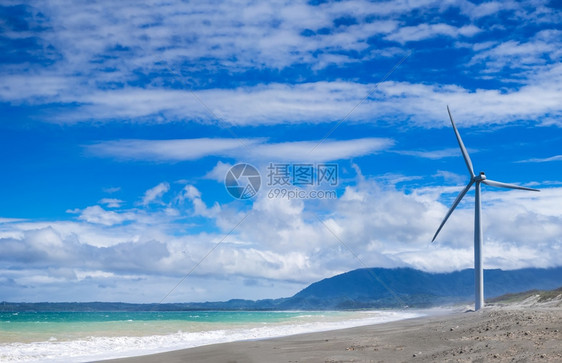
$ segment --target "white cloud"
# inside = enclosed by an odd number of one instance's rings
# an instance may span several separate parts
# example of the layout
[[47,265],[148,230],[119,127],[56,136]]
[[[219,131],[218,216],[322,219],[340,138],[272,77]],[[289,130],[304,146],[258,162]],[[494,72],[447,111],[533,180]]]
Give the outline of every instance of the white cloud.
[[402,115],[415,124],[426,127],[437,127],[448,123],[445,107],[448,104],[459,127],[487,124],[505,124],[525,120],[534,120],[538,123],[554,122],[562,114],[562,110],[556,96],[561,92],[562,65],[556,65],[528,85],[513,90],[501,92],[497,90],[481,90],[472,91],[456,86],[423,85],[395,82],[386,82],[379,86],[380,92],[375,95],[378,99],[377,107],[373,109],[373,117],[387,118],[391,115]]
[[543,158],[534,158],[518,161],[520,163],[542,163],[547,162],[558,161],[562,160],[562,155],[555,155],[555,156]]
[[119,208],[125,202],[121,200],[114,198],[104,198],[99,201],[100,204],[104,204],[105,205],[109,208]]
[[79,219],[91,223],[101,224],[103,225],[110,226],[123,223],[124,221],[133,219],[133,216],[129,214],[118,213],[113,211],[105,211],[102,207],[95,205],[97,206],[91,206],[86,208],[80,212]]
[[11,218],[0,218],[0,224],[5,223],[10,223],[23,221],[25,219]]
[[228,171],[233,165],[228,163],[225,163],[221,161],[218,161],[214,168],[205,175],[204,178],[214,180],[218,182],[224,182],[225,178],[226,175]]
[[163,182],[146,191],[142,199],[142,205],[147,205],[152,203],[159,202],[159,200],[165,193],[169,191],[170,187],[169,183],[165,182]]
[[191,185],[186,185],[176,199],[179,203],[183,203],[185,200],[189,200],[193,205],[193,211],[194,215],[198,216],[202,216],[210,218],[214,218],[219,214],[221,209],[220,205],[216,201],[212,208],[208,208],[201,198],[201,193],[195,186]]
[[[221,126],[239,125],[246,126],[260,124],[277,124],[282,123],[295,124],[303,122],[321,123],[341,120],[376,86],[345,82],[316,82],[293,85],[279,84],[271,84],[232,89],[211,89],[193,92],[176,90],[131,88],[120,90],[97,91],[82,97],[77,97],[74,101],[85,104],[68,113],[62,112],[57,115],[57,122],[67,122],[86,121],[92,118],[101,120],[130,119],[148,123],[160,122],[157,115],[163,114],[168,122],[174,120],[190,120],[217,123]],[[362,106],[351,115],[352,120],[357,119],[364,120],[369,109]],[[217,120],[216,115],[220,115],[221,120]]]
[[418,41],[439,36],[446,36],[456,38],[459,36],[467,37],[471,37],[480,32],[480,29],[473,25],[467,25],[459,28],[443,23],[437,24],[422,24],[415,26],[400,27],[397,31],[386,36],[387,39],[399,42],[403,44],[410,41]]
[[[422,40],[438,36],[450,37],[460,45],[463,39],[484,31],[469,22],[496,13],[499,2],[488,2],[476,5],[467,1],[443,2],[433,1],[393,1],[373,3],[359,0],[326,3],[315,6],[303,1],[283,1],[257,5],[250,2],[232,2],[187,4],[177,1],[142,4],[104,1],[97,3],[72,2],[66,3],[39,1],[28,7],[29,15],[25,20],[41,28],[32,38],[44,51],[39,58],[50,62],[9,65],[2,70],[0,97],[1,101],[21,105],[63,105],[55,111],[47,111],[39,118],[55,122],[118,122],[129,121],[151,123],[186,121],[223,124],[215,115],[224,115],[224,124],[243,126],[332,122],[342,120],[376,85],[352,81],[304,82],[300,80],[295,84],[268,83],[234,88],[227,85],[217,87],[192,76],[204,68],[205,75],[226,70],[233,73],[304,65],[317,70],[334,65],[340,66],[380,58],[400,59],[408,51],[394,46],[372,47],[370,40],[390,39],[399,42]],[[418,125],[431,126],[441,119],[434,110],[442,109],[444,101],[455,101],[456,108],[465,107],[478,119],[477,123],[512,122],[522,118],[558,125],[560,83],[560,32],[556,26],[561,15],[547,10],[545,2],[510,2],[501,4],[501,10],[514,19],[547,20],[553,24],[524,41],[507,37],[492,41],[485,39],[471,48],[475,53],[466,68],[478,66],[479,77],[493,77],[509,86],[514,79],[519,86],[498,91],[464,88],[451,84],[382,83],[375,95],[351,114],[349,122],[401,121],[411,119]],[[457,7],[462,12],[462,26],[440,23],[409,24],[405,15],[418,10],[421,14],[439,15]],[[507,67],[512,70],[509,79],[502,79],[503,71]],[[17,31],[5,31],[13,37]],[[463,106],[476,104],[484,107]]]
[[[550,39],[545,40],[533,40],[528,42],[522,43],[512,40],[501,43],[491,48],[482,51],[476,54],[471,61],[471,65],[483,61],[486,65],[484,72],[488,73],[501,71],[502,69],[507,67],[517,69],[522,69],[526,71],[537,72],[533,68],[539,66],[543,66],[547,64],[551,64],[553,60],[559,59],[561,54],[560,47],[561,42]],[[560,38],[560,31],[555,37]]]
[[103,190],[105,193],[112,194],[117,192],[121,190],[121,187],[105,187],[107,188],[103,188]]
[[315,162],[340,160],[363,156],[387,150],[394,144],[394,140],[382,138],[362,138],[364,139],[342,140],[308,141],[294,142],[288,142],[273,144],[261,144],[256,146],[253,151],[254,153],[248,155],[249,158],[256,158],[263,161],[284,161],[288,162],[303,161],[315,161]]
[[[142,4],[104,1],[98,3],[80,2],[64,3],[39,1],[25,7],[29,14],[23,20],[42,29],[36,32],[7,30],[3,33],[12,37],[30,37],[44,49],[38,56],[48,60],[50,65],[46,67],[12,67],[3,78],[6,87],[0,87],[0,97],[15,100],[34,98],[41,103],[50,98],[55,101],[71,102],[73,95],[85,95],[95,94],[90,87],[120,84],[137,78],[138,73],[153,74],[154,69],[165,73],[181,70],[196,71],[204,68],[215,69],[220,68],[236,71],[251,68],[283,68],[296,63],[316,64],[316,53],[337,55],[343,52],[361,50],[367,47],[366,41],[371,37],[391,31],[397,26],[397,21],[372,19],[372,13],[379,13],[382,8],[366,1],[346,2],[314,6],[302,1],[279,1],[257,4],[250,1],[229,1],[213,4],[202,3],[186,4],[180,1],[156,2]],[[355,25],[337,27],[334,23],[344,13],[356,19]],[[401,4],[398,8],[390,2],[385,7],[404,10],[412,7]],[[350,57],[340,57],[341,62],[357,62]],[[315,32],[313,36],[302,35],[305,30]],[[323,28],[332,31],[316,33]],[[201,59],[209,60],[203,63],[193,61]]]
[[[192,80],[183,77],[207,67],[211,70],[224,69],[234,72],[250,69],[283,68],[298,64],[307,64],[315,68],[369,60],[373,57],[397,57],[392,46],[350,56],[349,51],[360,52],[368,48],[368,40],[385,38],[401,42],[421,40],[439,36],[455,38],[473,36],[482,31],[473,24],[458,26],[442,23],[403,24],[404,15],[416,10],[430,14],[441,14],[453,8],[459,8],[471,20],[497,13],[500,3],[490,2],[476,5],[467,1],[443,2],[433,1],[393,1],[372,3],[368,1],[345,1],[314,5],[301,1],[283,1],[257,5],[251,2],[232,2],[187,4],[177,1],[142,4],[104,1],[97,3],[72,2],[66,3],[39,1],[28,7],[29,17],[22,19],[34,25],[40,24],[42,31],[33,32],[33,39],[44,48],[41,56],[52,61],[47,65],[11,65],[3,72],[0,98],[7,102],[35,104],[60,103],[79,107],[75,113],[57,114],[53,121],[70,123],[79,120],[114,120],[131,119],[154,122],[190,119],[216,122],[198,98],[225,116],[227,122],[240,125],[278,123],[334,121],[340,118],[362,98],[372,86],[333,83],[301,84],[293,86],[271,84],[254,88],[201,90],[201,86],[191,87]],[[473,63],[485,62],[488,72],[505,67],[530,67],[555,62],[560,58],[560,31],[554,26],[538,33],[527,42],[507,39],[481,49],[475,44]],[[544,2],[509,2],[501,2],[501,9],[515,19],[546,20],[558,25],[553,11],[547,12]],[[166,89],[169,83],[183,82],[195,91],[196,97],[188,91]],[[151,75],[141,89],[121,85],[138,80],[139,74]],[[333,97],[343,86],[348,96]],[[6,33],[16,37],[18,31],[6,29]],[[341,18],[350,20],[349,24],[338,22]]]
[[[264,143],[265,139],[218,139],[203,138],[199,139],[167,140],[120,140],[108,141],[92,145],[86,147],[90,152],[96,155],[121,159],[169,161],[179,161],[192,160],[209,156],[216,156],[241,160],[265,162],[276,161],[332,161],[368,155],[388,149],[394,144],[394,140],[382,138],[368,138],[348,140],[327,140],[274,143]],[[227,164],[220,163],[208,174],[218,180],[224,180],[224,174],[218,175],[217,173],[228,170]]]
[[236,149],[245,148],[249,148],[254,144],[261,142],[263,139],[245,139],[203,138],[196,139],[148,140],[131,140],[131,139],[107,141],[86,146],[87,151],[95,155],[109,157],[125,160],[177,161],[194,160],[213,155],[228,155]]
[[[124,118],[146,123],[157,122],[158,115],[167,115],[161,121],[183,120],[219,123],[219,127],[310,123],[314,124],[341,121],[352,110],[345,123],[410,122],[418,126],[429,127],[442,126],[446,120],[443,110],[448,103],[455,114],[463,115],[458,124],[501,124],[526,120],[547,124],[558,123],[557,118],[562,112],[559,100],[562,85],[562,65],[555,64],[538,69],[529,80],[528,84],[517,88],[500,90],[480,89],[474,91],[455,85],[421,84],[388,81],[380,84],[361,84],[350,82],[317,82],[294,85],[272,84],[233,89],[213,89],[195,92],[196,97],[187,91],[151,90],[134,89],[101,92],[85,106],[81,106],[69,114],[62,113],[57,116],[59,121],[74,122],[85,119],[83,115],[100,120],[112,120],[116,118]],[[150,155],[152,159],[158,159],[159,153],[171,158],[171,151],[167,149],[173,145],[178,160],[197,158],[202,154],[215,150],[226,150],[237,146],[226,142],[249,143],[259,142],[240,139],[236,141],[227,139],[223,142],[201,139],[201,145],[197,146],[184,140],[168,141],[160,145],[158,140],[152,141],[151,150],[139,151],[146,140],[124,140],[91,145],[87,148],[97,154],[120,154],[125,158],[135,158]],[[206,106],[214,110],[212,115],[198,100],[205,100]],[[224,115],[222,121],[215,120],[214,114]],[[368,94],[372,95],[358,106],[359,102]]]
[[461,175],[454,173],[448,171],[438,170],[434,177],[441,177],[447,182],[461,185],[467,181],[467,175]]
[[48,71],[40,74],[21,74],[3,75],[0,90],[0,99],[16,102],[26,101],[32,104],[40,104],[46,101],[59,99],[60,95],[66,93],[74,86],[73,81],[62,74],[52,74]]
[[[9,298],[22,293],[22,285],[49,292],[54,299],[63,299],[69,289],[83,297],[112,296],[119,300],[159,301],[195,264],[202,263],[171,297],[169,301],[190,301],[230,298],[234,296],[259,298],[287,296],[313,281],[365,265],[384,267],[409,266],[430,271],[447,271],[472,267],[473,200],[470,196],[453,214],[434,245],[430,245],[431,238],[450,205],[439,202],[442,193],[456,195],[460,187],[424,188],[405,193],[390,185],[363,178],[355,185],[347,186],[340,198],[333,200],[270,199],[266,194],[259,194],[246,211],[238,210],[236,202],[208,207],[200,190],[189,184],[174,195],[178,204],[153,206],[149,209],[136,209],[105,211],[99,206],[84,208],[74,222],[44,222],[14,221],[4,225],[0,237],[0,270],[5,278],[0,281]],[[519,191],[496,191],[491,187],[483,191],[484,261],[486,268],[548,267],[557,265],[562,257],[562,215],[559,207],[562,202],[562,188],[547,188],[538,193]],[[192,221],[202,216],[214,221],[218,229],[214,232],[191,229]],[[244,279],[262,281],[253,288],[241,285]],[[167,189],[164,183],[152,194]],[[169,208],[177,208],[176,213],[170,213]],[[275,293],[274,286],[283,287]],[[224,278],[232,282],[223,285]],[[219,294],[218,286],[225,286]],[[127,219],[128,223],[116,223]],[[220,242],[218,247],[208,254]]]
[[467,14],[470,18],[474,19],[478,19],[484,17],[496,14],[501,11],[508,12],[515,10],[521,9],[521,3],[517,3],[512,1],[504,1],[500,2],[494,1],[490,1],[483,3],[479,4],[475,4],[469,1],[462,1],[458,3],[463,12]]
[[[458,156],[459,154],[459,148],[448,148],[450,149],[436,150],[431,151],[413,150],[405,150],[395,151],[396,153],[404,155],[408,155],[435,160],[444,158]],[[470,150],[471,155],[475,151]]]

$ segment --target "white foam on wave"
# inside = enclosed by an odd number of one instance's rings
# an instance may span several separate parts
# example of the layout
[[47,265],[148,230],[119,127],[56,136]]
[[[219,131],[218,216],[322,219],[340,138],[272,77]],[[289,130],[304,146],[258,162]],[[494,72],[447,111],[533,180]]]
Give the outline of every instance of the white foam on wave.
[[77,362],[137,356],[214,344],[246,340],[258,340],[307,333],[341,329],[406,319],[424,315],[419,313],[393,312],[372,312],[367,317],[338,321],[320,321],[295,324],[286,324],[266,325],[258,327],[214,330],[199,332],[179,332],[167,335],[156,335],[136,337],[125,336],[119,337],[92,337],[85,339],[66,341],[52,341],[28,343],[13,343],[0,345],[0,362]]

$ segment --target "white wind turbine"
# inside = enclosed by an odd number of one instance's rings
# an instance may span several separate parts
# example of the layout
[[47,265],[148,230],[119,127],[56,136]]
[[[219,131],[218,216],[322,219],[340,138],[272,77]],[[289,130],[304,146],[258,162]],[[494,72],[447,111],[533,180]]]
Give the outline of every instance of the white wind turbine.
[[484,306],[483,281],[482,248],[483,235],[481,221],[481,183],[491,186],[512,189],[517,189],[533,191],[538,191],[540,190],[494,181],[487,179],[483,171],[479,175],[475,175],[471,160],[453,120],[449,107],[447,106],[448,113],[460,148],[470,175],[470,180],[468,184],[459,194],[440,225],[432,240],[434,241],[451,214],[474,183],[475,185],[475,214],[474,237],[474,260],[475,282],[475,312]]

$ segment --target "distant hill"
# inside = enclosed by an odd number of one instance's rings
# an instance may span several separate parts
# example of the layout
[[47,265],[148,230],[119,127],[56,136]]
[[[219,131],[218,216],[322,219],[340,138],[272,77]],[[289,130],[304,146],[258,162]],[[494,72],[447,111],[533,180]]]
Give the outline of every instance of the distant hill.
[[[311,309],[317,307],[340,309],[351,308],[415,306],[422,307],[453,303],[468,302],[472,301],[474,297],[474,275],[473,268],[449,273],[430,273],[408,268],[385,269],[381,268],[368,268],[355,270],[316,282],[301,291],[284,303],[292,306]],[[506,271],[497,269],[484,271],[484,283],[485,297],[490,298],[509,293],[515,293],[535,289],[553,289],[562,285],[562,267],[547,269],[538,269],[534,268]]]
[[542,304],[553,303],[557,305],[562,305],[562,287],[552,290],[539,290],[535,289],[523,292],[515,293],[511,293],[503,295],[487,300],[487,303],[494,304],[500,304],[498,305],[506,304],[523,303],[527,302],[536,303]]
[[[460,303],[471,303],[474,298],[474,271],[470,269],[448,273],[429,273],[409,268],[386,269],[382,268],[368,268],[355,270],[315,282],[291,297],[279,299],[268,299],[255,301],[238,299],[220,302],[157,304],[136,304],[101,302],[79,303],[0,303],[0,311],[173,311],[196,310],[320,310],[374,308],[423,307]],[[490,299],[506,294],[514,294],[534,289],[551,290],[562,286],[562,267],[546,269],[532,268],[508,271],[498,270],[484,270],[485,298]]]

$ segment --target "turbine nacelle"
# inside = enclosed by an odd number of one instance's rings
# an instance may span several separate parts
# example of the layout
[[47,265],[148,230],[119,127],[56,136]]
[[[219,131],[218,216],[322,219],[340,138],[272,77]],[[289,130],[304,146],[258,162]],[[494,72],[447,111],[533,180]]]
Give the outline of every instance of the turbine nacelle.
[[479,175],[475,175],[473,178],[473,181],[477,182],[481,181],[486,180],[486,176],[484,172],[480,172]]

